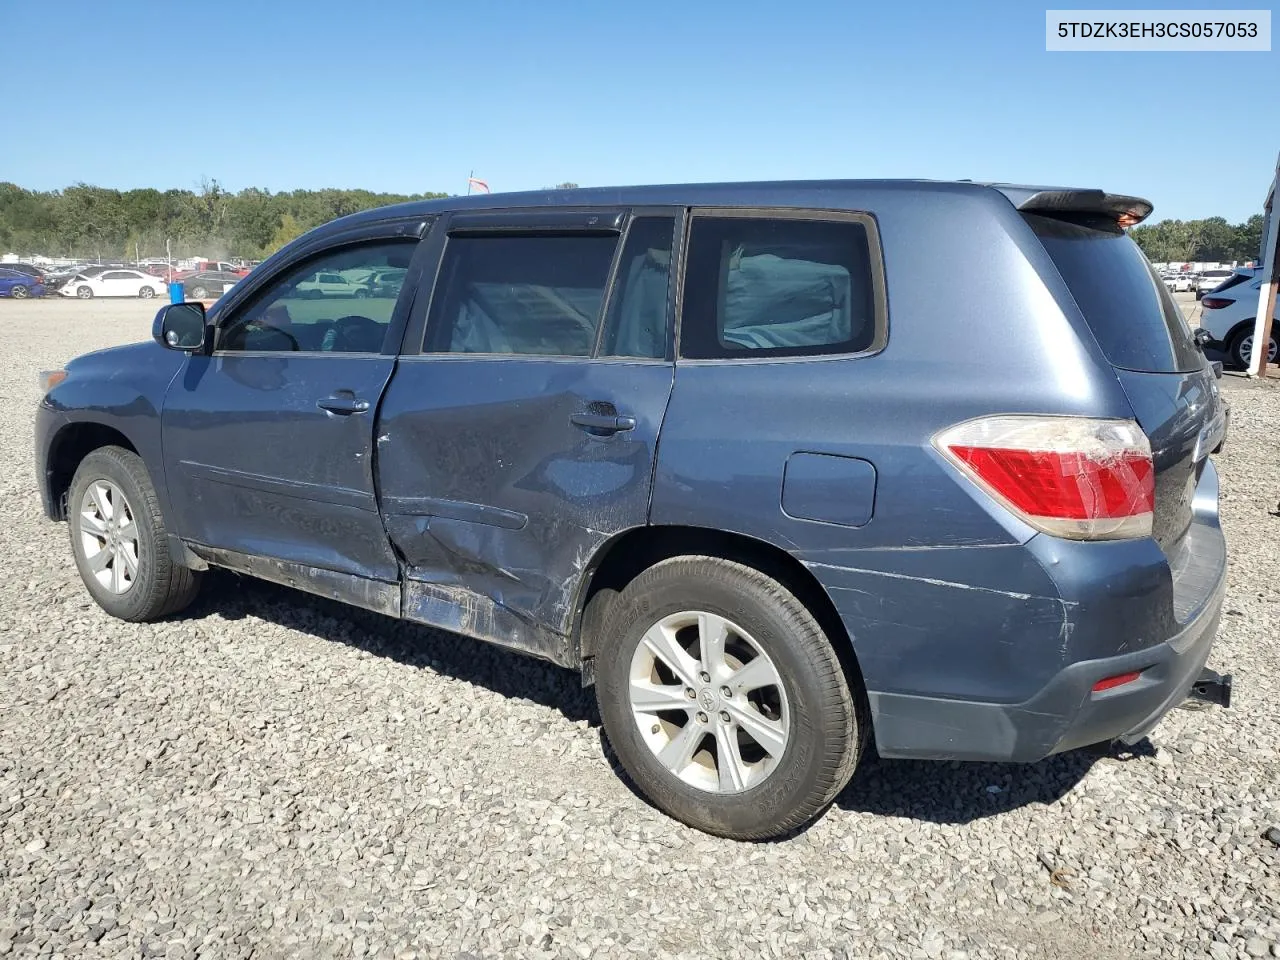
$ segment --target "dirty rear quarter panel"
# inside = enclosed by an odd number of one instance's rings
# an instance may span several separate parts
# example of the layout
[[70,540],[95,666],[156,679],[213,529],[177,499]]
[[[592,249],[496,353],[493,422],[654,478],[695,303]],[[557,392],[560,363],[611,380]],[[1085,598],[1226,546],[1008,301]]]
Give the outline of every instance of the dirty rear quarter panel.
[[[675,384],[661,438],[651,521],[729,530],[776,545],[805,563],[827,591],[850,634],[868,689],[1013,702],[1027,697],[1080,651],[1081,637],[1072,625],[1079,606],[1057,586],[1049,563],[1032,544],[1034,531],[991,503],[934,451],[929,440],[941,428],[978,416],[1011,411],[1129,418],[1132,410],[1089,334],[1057,305],[1064,290],[1045,255],[1009,203],[994,193],[873,195],[867,208],[878,221],[885,264],[889,326],[887,347],[873,356],[794,360],[677,361]],[[857,527],[793,518],[781,509],[784,464],[797,451],[861,458],[875,467],[874,505],[869,521]],[[1157,590],[1148,573],[1118,588],[1123,592]]]

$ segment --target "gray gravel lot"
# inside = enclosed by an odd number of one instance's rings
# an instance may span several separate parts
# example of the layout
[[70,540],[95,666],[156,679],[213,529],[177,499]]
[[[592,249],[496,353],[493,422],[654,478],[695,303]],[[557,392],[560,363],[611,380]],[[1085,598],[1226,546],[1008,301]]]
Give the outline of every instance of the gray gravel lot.
[[1221,635],[1210,664],[1237,677],[1233,710],[1175,711],[1132,753],[1062,756],[1032,767],[869,761],[818,825],[788,842],[749,846],[699,835],[652,810],[613,772],[590,701],[572,674],[460,638],[409,626],[273,586],[216,574],[190,613],[169,623],[136,626],[108,619],[86,596],[71,562],[65,527],[42,519],[33,477],[31,431],[37,372],[87,350],[147,337],[154,306],[138,302],[0,302],[0,490],[5,508],[0,530],[0,717],[0,956],[109,957],[768,957],[773,958],[1280,957],[1280,848],[1262,835],[1280,820],[1280,517],[1280,384],[1226,378],[1235,421],[1219,465],[1233,566]]

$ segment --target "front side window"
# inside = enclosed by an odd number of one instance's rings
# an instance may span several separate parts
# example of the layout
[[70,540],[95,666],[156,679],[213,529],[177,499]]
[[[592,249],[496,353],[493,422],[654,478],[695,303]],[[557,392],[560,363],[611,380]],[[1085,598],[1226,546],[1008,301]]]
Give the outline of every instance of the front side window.
[[451,236],[446,247],[428,321],[424,352],[590,357],[594,348],[602,302],[617,239],[614,235],[528,234],[516,236]]
[[[417,241],[400,240],[365,244],[331,251],[302,264],[271,283],[243,309],[237,311],[221,329],[216,349],[223,351],[315,352],[328,353],[378,353],[382,347]],[[361,281],[375,269],[396,268],[395,281],[374,285]]]
[[862,219],[818,220],[763,216],[755,217],[696,216],[692,222],[682,312],[681,354],[690,358],[755,358],[861,352],[875,345],[878,325],[871,237]]

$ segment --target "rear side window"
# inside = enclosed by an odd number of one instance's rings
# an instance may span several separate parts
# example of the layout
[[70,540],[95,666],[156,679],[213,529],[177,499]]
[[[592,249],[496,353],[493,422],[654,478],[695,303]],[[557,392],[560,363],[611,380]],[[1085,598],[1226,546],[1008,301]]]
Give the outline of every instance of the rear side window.
[[1082,224],[1028,214],[1024,217],[1038,236],[1064,280],[1109,363],[1118,368],[1147,372],[1188,372],[1199,368],[1203,360],[1182,313],[1138,246],[1121,229],[1101,223]]
[[877,299],[868,226],[862,219],[821,220],[783,217],[699,215],[692,220],[682,308],[681,355],[690,358],[758,358],[860,352],[871,348],[877,341]]
[[586,357],[593,353],[604,292],[618,238],[614,235],[451,236],[447,245],[428,323],[425,352],[567,356]]

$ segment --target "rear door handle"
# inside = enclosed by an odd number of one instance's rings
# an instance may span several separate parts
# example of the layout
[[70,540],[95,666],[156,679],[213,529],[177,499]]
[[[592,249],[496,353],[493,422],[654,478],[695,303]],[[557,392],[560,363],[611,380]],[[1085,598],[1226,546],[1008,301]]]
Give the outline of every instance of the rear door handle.
[[340,415],[348,415],[362,413],[369,410],[369,401],[347,396],[332,396],[316,402],[317,407],[330,413]]
[[588,429],[612,433],[622,432],[634,429],[636,425],[636,419],[630,416],[588,413],[575,413],[570,416],[570,423]]

